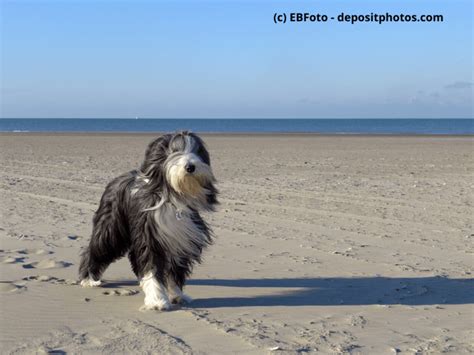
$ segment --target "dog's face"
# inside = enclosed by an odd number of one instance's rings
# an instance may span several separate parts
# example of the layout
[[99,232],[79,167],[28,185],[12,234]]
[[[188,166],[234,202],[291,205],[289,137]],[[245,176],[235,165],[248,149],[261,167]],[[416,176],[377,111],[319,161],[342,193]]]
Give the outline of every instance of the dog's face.
[[167,181],[176,193],[192,197],[197,197],[201,196],[207,192],[203,189],[215,180],[210,165],[210,160],[209,155],[201,139],[192,134],[183,133],[172,136],[168,148],[168,156],[164,164]]
[[145,175],[149,176],[159,171],[160,175],[166,180],[166,184],[177,194],[186,199],[199,199],[211,204],[216,203],[215,196],[217,192],[213,184],[215,180],[211,167],[209,154],[201,138],[192,133],[184,132],[179,133],[164,135],[150,144],[146,152],[145,161],[142,166],[142,171]]

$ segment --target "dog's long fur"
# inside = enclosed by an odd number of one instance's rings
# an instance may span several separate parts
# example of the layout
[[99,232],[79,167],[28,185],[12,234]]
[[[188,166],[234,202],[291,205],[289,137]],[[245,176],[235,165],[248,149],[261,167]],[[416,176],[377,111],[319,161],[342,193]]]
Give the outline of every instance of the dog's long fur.
[[201,262],[201,251],[212,242],[212,231],[200,215],[199,211],[213,211],[217,201],[217,191],[214,185],[215,180],[210,165],[209,154],[203,142],[197,135],[187,132],[162,135],[149,144],[145,154],[145,158],[139,170],[132,171],[116,178],[107,185],[93,220],[93,230],[90,242],[82,255],[79,271],[82,286],[99,286],[101,276],[110,263],[127,254],[134,272],[140,280],[145,294],[145,309],[169,309],[168,292],[172,302],[184,302],[186,296],[181,293],[186,279],[190,274],[194,264]]

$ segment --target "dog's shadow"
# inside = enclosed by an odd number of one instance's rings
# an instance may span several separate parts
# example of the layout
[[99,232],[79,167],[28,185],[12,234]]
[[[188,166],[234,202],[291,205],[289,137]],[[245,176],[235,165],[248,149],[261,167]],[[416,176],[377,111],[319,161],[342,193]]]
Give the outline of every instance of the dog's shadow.
[[106,280],[101,286],[101,288],[124,288],[138,286],[138,284],[139,284],[137,280],[126,280],[120,281],[110,280]]
[[[283,278],[261,279],[190,279],[187,284],[197,287],[204,286],[243,288],[252,288],[248,292],[249,296],[197,298],[191,303],[189,307],[198,308],[272,306],[330,306],[353,305],[392,305],[396,304],[411,305],[466,304],[474,304],[474,279],[455,279],[444,277],[426,277],[400,278],[378,277],[318,278]],[[116,287],[137,285],[137,281],[127,281],[123,282],[109,283],[106,287]]]
[[[197,299],[190,305],[201,308],[271,306],[318,306],[351,305],[370,305],[377,304],[386,305],[395,304],[418,305],[453,304],[474,304],[474,279],[453,279],[442,277],[399,278],[377,277],[355,277],[353,278],[292,278],[270,279],[239,279],[233,280],[219,279],[201,280],[203,279],[191,280],[187,284],[198,286],[236,287],[241,288],[257,288],[254,293],[258,293],[258,288],[266,288],[264,295],[260,295],[245,297],[217,297],[201,299]],[[273,291],[268,294],[268,289],[276,289]]]

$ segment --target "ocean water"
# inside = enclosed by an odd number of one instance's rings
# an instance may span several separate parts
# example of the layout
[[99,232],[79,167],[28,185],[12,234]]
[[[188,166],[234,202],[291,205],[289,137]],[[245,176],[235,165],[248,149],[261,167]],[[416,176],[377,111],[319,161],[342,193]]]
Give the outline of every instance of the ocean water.
[[0,131],[5,132],[166,132],[180,130],[190,130],[194,132],[207,132],[244,133],[248,132],[263,133],[275,133],[292,132],[296,133],[357,134],[446,134],[455,135],[474,134],[474,119],[0,119]]

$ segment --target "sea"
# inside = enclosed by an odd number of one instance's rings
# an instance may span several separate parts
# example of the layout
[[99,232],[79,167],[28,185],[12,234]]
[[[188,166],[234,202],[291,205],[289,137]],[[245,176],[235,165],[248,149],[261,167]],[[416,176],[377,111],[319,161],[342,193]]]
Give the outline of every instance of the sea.
[[56,119],[38,118],[24,119],[0,119],[0,132],[151,132],[167,132],[179,130],[188,130],[199,133],[308,133],[331,134],[373,134],[396,135],[406,134],[423,135],[474,135],[474,119],[139,119]]

